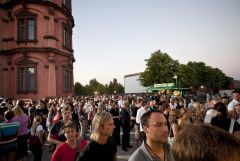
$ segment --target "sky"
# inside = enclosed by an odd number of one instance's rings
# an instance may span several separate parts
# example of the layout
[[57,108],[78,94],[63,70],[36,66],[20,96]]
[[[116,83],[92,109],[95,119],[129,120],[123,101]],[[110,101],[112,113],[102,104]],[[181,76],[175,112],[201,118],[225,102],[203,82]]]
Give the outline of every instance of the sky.
[[74,56],[76,60],[74,64],[74,82],[79,82],[83,85],[89,84],[90,80],[96,78],[97,81],[103,84],[107,84],[115,78],[124,86],[124,76],[130,74],[141,72],[145,71],[146,65],[145,59],[149,59],[154,52],[158,50],[168,54],[172,59],[177,60],[182,64],[186,64],[190,61],[203,62],[207,65],[222,70],[226,75],[234,78],[240,80],[240,0],[141,0],[72,0],[72,12],[75,23],[73,30],[73,42]]

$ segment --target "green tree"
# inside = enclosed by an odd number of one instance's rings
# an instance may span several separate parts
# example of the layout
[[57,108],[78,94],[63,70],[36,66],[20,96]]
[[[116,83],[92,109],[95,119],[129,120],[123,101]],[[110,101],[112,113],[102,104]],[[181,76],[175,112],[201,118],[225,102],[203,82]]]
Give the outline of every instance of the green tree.
[[173,82],[173,77],[177,72],[179,64],[178,61],[172,59],[167,53],[163,53],[159,50],[158,50],[151,54],[151,55],[150,59],[145,60],[146,62],[146,66],[147,66],[145,70],[140,76],[140,83],[144,86],[150,86],[154,84],[170,82]]
[[116,78],[114,78],[113,81],[110,81],[108,87],[108,91],[107,89],[108,94],[114,94],[115,92],[119,94],[124,93],[124,87],[119,83],[118,83]]
[[77,81],[74,85],[74,92],[75,96],[86,95],[86,91],[84,86],[82,86],[82,84],[78,82]]

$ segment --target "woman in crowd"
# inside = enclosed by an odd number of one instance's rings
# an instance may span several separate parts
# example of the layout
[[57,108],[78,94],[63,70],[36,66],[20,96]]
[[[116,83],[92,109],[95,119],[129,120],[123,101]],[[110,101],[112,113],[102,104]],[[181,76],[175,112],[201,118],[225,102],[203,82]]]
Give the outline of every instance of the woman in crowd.
[[13,121],[16,121],[20,123],[19,133],[17,141],[18,143],[17,157],[16,155],[17,160],[27,161],[28,140],[29,136],[29,132],[28,127],[30,123],[30,119],[29,116],[24,113],[20,106],[17,105],[17,106],[13,108],[13,113],[14,111],[15,117],[14,116]]
[[44,143],[44,132],[42,124],[41,126],[42,120],[41,116],[35,116],[34,118],[30,132],[30,135],[35,136],[40,140],[38,141],[40,141],[38,145],[30,145],[30,149],[32,152],[34,157],[34,161],[41,161],[43,151]]
[[109,112],[98,112],[94,117],[92,124],[93,128],[93,131],[91,135],[91,140],[83,151],[81,151],[77,159],[79,161],[95,161],[99,160],[104,161],[116,161],[117,159],[116,152],[117,154],[117,144],[114,138],[112,137],[113,131],[115,127],[114,122],[112,116]]
[[169,128],[169,135],[168,140],[170,145],[172,145],[172,142],[175,136],[177,136],[178,133],[180,129],[178,123],[179,114],[179,110],[177,109],[171,109],[169,113],[169,117],[168,119],[170,127]]

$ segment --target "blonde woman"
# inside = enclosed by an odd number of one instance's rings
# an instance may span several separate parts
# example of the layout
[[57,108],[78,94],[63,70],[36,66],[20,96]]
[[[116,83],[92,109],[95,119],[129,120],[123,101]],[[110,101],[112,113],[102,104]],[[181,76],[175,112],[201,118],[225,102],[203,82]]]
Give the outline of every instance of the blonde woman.
[[91,139],[87,146],[85,148],[80,154],[77,159],[79,161],[92,161],[97,160],[112,161],[116,161],[117,159],[116,155],[117,151],[117,144],[114,138],[112,137],[113,131],[115,127],[112,115],[108,112],[99,112],[95,114],[95,115],[92,123],[93,131],[91,135]]
[[188,109],[186,108],[182,108],[181,111],[181,115],[182,117],[178,120],[178,124],[180,128],[180,130],[184,128],[184,126],[191,124],[190,119],[190,113]]
[[169,130],[169,132],[168,141],[171,146],[174,139],[174,137],[176,137],[180,129],[178,124],[178,120],[180,112],[178,109],[171,109],[169,112],[169,116],[168,120],[170,125]]
[[40,141],[39,144],[34,145],[30,145],[30,149],[32,152],[34,157],[34,161],[41,161],[43,150],[44,141],[43,140],[43,136],[44,132],[42,124],[41,126],[42,121],[42,117],[40,116],[35,116],[32,124],[31,131],[30,129],[31,136],[36,136],[39,140]]
[[17,160],[27,161],[27,157],[28,143],[29,133],[28,126],[30,122],[30,117],[25,114],[19,105],[17,105],[17,106],[13,108],[13,113],[14,111],[15,117],[14,116],[13,121],[19,122],[20,124],[18,139],[17,140],[18,144],[18,148],[16,156]]

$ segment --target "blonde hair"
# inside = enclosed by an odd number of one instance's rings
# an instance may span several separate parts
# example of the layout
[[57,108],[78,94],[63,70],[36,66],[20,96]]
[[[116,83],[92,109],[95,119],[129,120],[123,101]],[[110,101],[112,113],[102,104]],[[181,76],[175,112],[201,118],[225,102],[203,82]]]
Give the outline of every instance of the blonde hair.
[[38,126],[39,125],[40,125],[42,121],[42,117],[40,116],[35,116],[33,121],[31,129],[33,133],[35,133]]
[[108,112],[100,112],[96,113],[93,119],[92,124],[93,131],[91,135],[91,139],[95,141],[97,141],[99,138],[101,134],[100,131],[101,128],[103,128],[105,123],[112,119],[112,114]]
[[180,111],[177,109],[171,109],[169,112],[169,118],[168,119],[170,124],[173,123],[177,123],[178,119],[180,115]]
[[15,116],[20,116],[24,115],[24,113],[22,109],[21,110],[20,105],[19,107],[18,105],[11,110],[14,112]]

